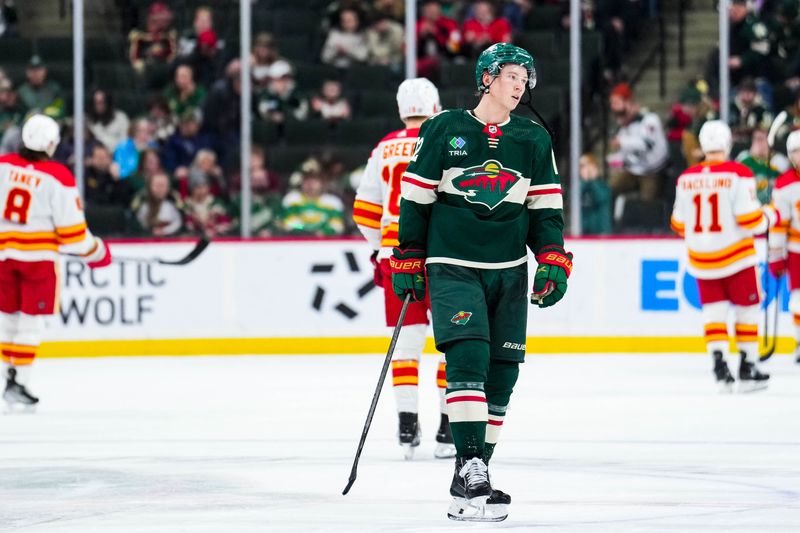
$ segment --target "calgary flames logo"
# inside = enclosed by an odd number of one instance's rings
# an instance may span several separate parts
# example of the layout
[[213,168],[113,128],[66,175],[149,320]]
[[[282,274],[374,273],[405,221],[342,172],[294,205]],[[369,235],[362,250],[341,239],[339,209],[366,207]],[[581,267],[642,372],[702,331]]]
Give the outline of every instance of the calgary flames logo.
[[465,194],[465,199],[471,203],[483,204],[492,210],[503,201],[514,184],[522,177],[520,173],[512,169],[504,168],[497,160],[488,160],[483,165],[465,169],[462,174],[453,180],[454,187]]

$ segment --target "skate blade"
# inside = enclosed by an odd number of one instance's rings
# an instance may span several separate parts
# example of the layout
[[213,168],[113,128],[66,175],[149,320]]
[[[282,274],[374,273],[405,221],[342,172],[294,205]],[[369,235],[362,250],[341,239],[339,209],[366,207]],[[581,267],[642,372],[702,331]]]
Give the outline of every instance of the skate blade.
[[768,380],[758,381],[752,381],[749,380],[745,381],[738,381],[738,388],[737,392],[741,394],[746,394],[763,391],[768,388]]
[[15,402],[11,402],[5,401],[3,411],[2,409],[3,414],[8,415],[17,415],[34,414],[36,411],[37,404],[22,404]]
[[438,443],[434,452],[434,457],[441,459],[448,458],[452,458],[456,456],[456,449],[454,444],[444,443]]
[[403,449],[403,451],[404,459],[408,461],[408,460],[412,460],[414,456],[415,448],[416,447],[411,444],[400,444]]
[[734,391],[734,383],[728,383],[720,381],[717,382],[718,391],[722,394],[732,394]]
[[499,522],[505,520],[508,515],[507,505],[501,504],[487,504],[486,502],[489,496],[480,496],[469,500],[462,498],[454,498],[448,510],[448,518],[455,521],[484,522]]

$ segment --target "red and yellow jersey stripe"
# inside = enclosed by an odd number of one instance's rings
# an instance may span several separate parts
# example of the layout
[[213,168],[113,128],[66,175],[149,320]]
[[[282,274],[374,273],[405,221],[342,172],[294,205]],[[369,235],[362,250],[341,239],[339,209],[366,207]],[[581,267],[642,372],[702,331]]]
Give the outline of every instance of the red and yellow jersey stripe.
[[376,229],[380,229],[383,210],[382,205],[362,200],[356,200],[354,204],[353,213],[353,218],[356,224]]
[[59,242],[57,234],[51,231],[37,232],[22,232],[13,231],[0,233],[0,250],[12,249],[23,251],[58,251]]
[[763,211],[761,209],[746,214],[737,216],[736,220],[739,226],[749,230],[753,230],[763,223],[764,217]]
[[399,238],[398,236],[399,226],[398,222],[390,222],[389,224],[382,228],[382,232],[381,247],[394,247],[399,245]]
[[715,252],[700,252],[689,249],[689,265],[701,270],[707,270],[720,269],[731,265],[743,259],[756,255],[753,238],[746,238],[730,246]]
[[57,227],[55,231],[58,238],[59,244],[71,244],[81,242],[86,238],[87,226],[85,222],[84,222],[70,226]]
[[670,221],[672,231],[682,237],[685,235],[685,224],[679,221],[673,216]]

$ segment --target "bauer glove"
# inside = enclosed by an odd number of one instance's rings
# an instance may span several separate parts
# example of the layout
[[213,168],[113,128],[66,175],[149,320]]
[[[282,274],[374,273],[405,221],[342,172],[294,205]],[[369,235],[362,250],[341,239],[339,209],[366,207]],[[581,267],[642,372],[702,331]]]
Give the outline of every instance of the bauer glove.
[[567,289],[567,281],[572,269],[572,260],[573,254],[564,251],[563,247],[556,245],[549,245],[542,248],[536,257],[538,265],[534,279],[533,290],[531,296],[531,303],[543,308],[551,306],[561,300]]
[[395,293],[401,300],[405,298],[406,293],[411,293],[411,301],[423,301],[426,293],[425,258],[425,252],[422,250],[402,250],[398,248],[394,248],[392,257],[390,257],[390,264],[392,275],[392,286]]

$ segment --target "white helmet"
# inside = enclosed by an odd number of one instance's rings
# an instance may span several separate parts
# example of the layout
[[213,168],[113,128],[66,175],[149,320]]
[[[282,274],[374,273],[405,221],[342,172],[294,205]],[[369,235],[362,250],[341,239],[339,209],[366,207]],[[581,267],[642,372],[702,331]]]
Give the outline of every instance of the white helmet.
[[732,144],[732,135],[729,126],[724,122],[720,120],[712,120],[704,123],[699,132],[699,141],[701,150],[705,153],[721,151],[727,153],[731,150]]
[[415,78],[403,81],[398,88],[397,99],[400,118],[403,119],[414,116],[425,117],[429,117],[441,111],[441,105],[438,91],[435,85],[426,78]]
[[46,153],[51,158],[60,142],[60,129],[56,121],[46,115],[36,114],[30,117],[24,124],[22,130],[22,140],[23,144],[28,150]]
[[787,155],[796,150],[800,149],[800,130],[795,130],[788,135],[786,142],[786,147]]

